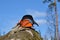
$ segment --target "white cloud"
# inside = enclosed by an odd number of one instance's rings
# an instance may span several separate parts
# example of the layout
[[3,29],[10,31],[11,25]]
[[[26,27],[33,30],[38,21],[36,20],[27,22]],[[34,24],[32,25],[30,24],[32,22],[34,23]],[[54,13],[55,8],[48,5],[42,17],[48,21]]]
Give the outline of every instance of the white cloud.
[[45,17],[47,15],[45,14],[47,13],[38,11],[34,10],[28,9],[26,10],[26,14],[34,15],[32,16],[34,17]]
[[39,24],[43,24],[47,23],[47,21],[43,19],[39,20],[37,20],[35,21]]
[[[46,17],[46,13],[45,12],[40,12],[41,11],[31,10],[31,9],[28,9],[26,10],[26,14],[29,14],[33,16],[35,20],[38,24],[44,24],[44,23],[47,23],[47,21],[45,19],[40,19],[40,17]],[[35,18],[36,18],[36,19]],[[39,18],[39,19],[38,18]],[[37,20],[38,19],[38,20]]]

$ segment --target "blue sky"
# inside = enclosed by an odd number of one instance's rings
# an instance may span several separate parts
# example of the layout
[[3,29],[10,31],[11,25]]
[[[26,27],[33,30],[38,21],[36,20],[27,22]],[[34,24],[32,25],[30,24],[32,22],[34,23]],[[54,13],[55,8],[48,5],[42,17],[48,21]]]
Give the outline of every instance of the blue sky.
[[[18,23],[19,19],[20,21],[23,16],[24,15],[29,14],[33,16],[35,21],[38,23],[39,23],[39,27],[35,26],[34,28],[38,31],[40,30],[43,37],[45,35],[47,28],[46,19],[46,15],[47,5],[42,3],[42,0],[0,0],[0,31],[2,35],[4,31],[5,33],[5,34],[9,32],[17,23]],[[60,8],[60,4],[59,6],[60,3],[56,3],[59,5],[57,5],[58,7],[58,11]],[[58,12],[59,18],[60,16],[59,12],[60,14],[59,10]],[[60,24],[59,27],[60,29]],[[60,18],[59,19],[60,21]],[[60,22],[59,21],[59,23],[60,23]]]

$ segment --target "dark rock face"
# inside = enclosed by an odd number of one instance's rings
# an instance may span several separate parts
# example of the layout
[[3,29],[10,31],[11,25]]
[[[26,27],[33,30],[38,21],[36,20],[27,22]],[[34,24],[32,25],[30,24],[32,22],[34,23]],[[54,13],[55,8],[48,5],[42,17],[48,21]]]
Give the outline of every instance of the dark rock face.
[[32,29],[26,28],[21,29],[23,30],[17,29],[19,30],[14,31],[15,29],[10,31],[10,32],[5,35],[1,37],[0,36],[0,40],[42,40],[42,38],[40,37],[38,32]]

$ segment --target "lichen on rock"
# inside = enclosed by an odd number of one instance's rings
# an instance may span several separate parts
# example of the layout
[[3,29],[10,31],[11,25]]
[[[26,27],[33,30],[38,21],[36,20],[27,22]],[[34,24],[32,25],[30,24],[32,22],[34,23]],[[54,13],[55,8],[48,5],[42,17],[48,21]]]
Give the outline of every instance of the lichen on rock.
[[12,30],[5,35],[1,37],[0,36],[0,40],[42,40],[41,36],[38,35],[40,34],[36,31],[32,29],[28,28],[21,28],[20,30],[20,28],[16,30],[17,29],[12,28],[15,30]]

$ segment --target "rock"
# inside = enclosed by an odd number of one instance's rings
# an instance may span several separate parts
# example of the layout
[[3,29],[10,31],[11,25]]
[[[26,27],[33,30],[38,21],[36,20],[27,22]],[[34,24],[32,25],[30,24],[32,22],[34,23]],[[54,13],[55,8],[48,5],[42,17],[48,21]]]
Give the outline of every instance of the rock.
[[28,28],[20,28],[16,30],[16,28],[14,28],[14,29],[10,31],[10,32],[5,35],[0,37],[0,40],[42,40],[41,36],[38,35],[40,34],[36,31],[32,29]]

